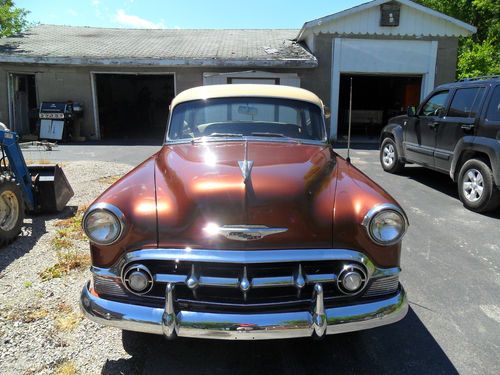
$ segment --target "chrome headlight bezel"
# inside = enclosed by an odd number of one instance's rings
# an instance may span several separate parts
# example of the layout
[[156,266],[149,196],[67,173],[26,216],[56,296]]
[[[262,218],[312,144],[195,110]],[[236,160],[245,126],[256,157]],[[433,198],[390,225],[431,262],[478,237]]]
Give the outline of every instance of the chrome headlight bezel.
[[[93,205],[88,209],[83,218],[82,222],[82,226],[85,233],[91,242],[96,244],[105,246],[114,244],[121,239],[124,233],[125,229],[125,217],[121,210],[115,206],[111,204],[107,203],[98,203]],[[89,231],[87,223],[89,218],[92,215],[99,212],[104,212],[114,218],[119,226],[118,232],[111,240],[105,241],[96,240]]]
[[[371,240],[378,245],[387,246],[393,245],[401,241],[404,236],[405,235],[409,225],[408,219],[406,215],[402,209],[398,206],[388,203],[377,205],[370,209],[363,219],[362,224]],[[374,220],[380,215],[387,212],[396,214],[400,218],[402,225],[402,229],[400,233],[393,240],[387,241],[383,241],[376,237],[373,233],[372,228],[372,224]]]

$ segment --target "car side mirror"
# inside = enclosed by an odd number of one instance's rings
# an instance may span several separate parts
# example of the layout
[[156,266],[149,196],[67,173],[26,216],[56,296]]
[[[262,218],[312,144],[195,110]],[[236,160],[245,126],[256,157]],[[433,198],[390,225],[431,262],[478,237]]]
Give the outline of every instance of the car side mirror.
[[329,107],[325,106],[324,107],[324,113],[325,119],[329,119],[331,116],[331,111]]
[[407,116],[410,117],[416,117],[416,108],[413,106],[408,106],[407,109]]
[[437,108],[434,114],[437,117],[443,117],[445,114],[445,109],[443,108]]

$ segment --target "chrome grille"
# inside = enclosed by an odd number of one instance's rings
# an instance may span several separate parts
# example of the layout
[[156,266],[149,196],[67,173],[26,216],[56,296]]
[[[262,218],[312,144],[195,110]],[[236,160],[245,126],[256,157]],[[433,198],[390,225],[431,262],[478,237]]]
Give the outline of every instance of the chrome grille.
[[[259,311],[281,311],[308,308],[316,287],[321,286],[325,306],[334,306],[355,303],[355,299],[385,295],[396,292],[399,287],[398,281],[399,267],[387,268],[378,268],[363,254],[355,251],[338,249],[241,251],[231,250],[179,249],[147,249],[128,253],[110,268],[92,267],[93,274],[102,278],[95,281],[97,294],[105,294],[107,298],[134,304],[161,307],[165,304],[165,290],[170,286],[175,289],[175,304],[187,311],[227,311],[231,310],[244,312]],[[137,264],[143,264],[154,277],[154,286],[148,293],[138,296],[127,291],[121,280],[124,269]],[[359,267],[366,271],[366,280],[360,292],[353,295],[342,293],[338,286],[339,278],[346,265]]]
[[141,261],[153,274],[155,285],[147,297],[163,297],[166,284],[170,283],[176,285],[176,298],[189,303],[198,303],[202,302],[226,304],[240,304],[244,305],[292,302],[302,302],[311,298],[315,284],[322,283],[325,299],[346,297],[337,287],[337,276],[346,264],[352,264],[353,262],[338,261],[296,262],[283,263],[239,264],[192,262],[160,261]]
[[122,284],[120,279],[116,279],[112,278],[102,277],[95,275],[93,277],[95,291],[100,295],[107,295],[119,297],[126,297],[128,294],[124,288]]
[[399,276],[395,275],[397,276],[384,277],[373,280],[364,295],[365,297],[369,297],[382,295],[389,294],[396,292],[398,288],[399,282]]

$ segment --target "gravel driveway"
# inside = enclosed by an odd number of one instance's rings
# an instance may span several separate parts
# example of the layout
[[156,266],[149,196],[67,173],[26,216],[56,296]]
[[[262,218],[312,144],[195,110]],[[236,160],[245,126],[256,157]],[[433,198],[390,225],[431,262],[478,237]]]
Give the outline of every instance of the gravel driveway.
[[[41,274],[57,262],[57,253],[53,245],[62,218],[72,216],[78,207],[88,204],[118,175],[124,173],[158,148],[154,146],[130,148],[119,146],[61,146],[56,153],[47,153],[44,159],[63,160],[65,171],[75,191],[70,207],[58,217],[39,216],[25,220],[24,235],[11,245],[0,250],[0,361],[2,374],[42,373],[81,374],[186,374],[282,373],[293,374],[353,373],[394,374],[499,374],[500,328],[500,211],[487,215],[481,215],[465,210],[457,198],[456,187],[446,175],[411,166],[400,175],[391,175],[380,170],[377,150],[361,149],[353,151],[353,163],[391,193],[402,205],[408,214],[411,225],[403,243],[402,264],[402,280],[409,295],[410,311],[404,320],[396,324],[367,331],[329,336],[325,341],[317,342],[307,339],[260,342],[232,342],[199,340],[151,341],[141,357],[131,357],[122,350],[120,330],[104,328],[82,318],[77,305],[81,288],[90,275],[86,269],[72,271],[59,278],[42,281]],[[88,254],[88,243],[78,238],[71,243],[80,254]],[[40,157],[38,152],[24,157],[34,160]],[[78,157],[93,158],[88,162],[78,161]]]
[[[36,216],[26,219],[22,235],[12,244],[0,250],[0,361],[2,374],[51,374],[58,371],[62,373],[71,374],[72,369],[78,369],[78,373],[87,374],[101,373],[104,367],[111,373],[120,373],[111,364],[127,356],[122,349],[120,331],[102,327],[82,318],[78,304],[81,288],[90,275],[87,267],[81,271],[75,270],[64,276],[43,282],[40,274],[56,263],[57,259],[53,241],[59,220],[72,215],[78,207],[88,204],[109,185],[114,176],[123,174],[132,168],[128,165],[93,161],[64,163],[63,168],[76,194],[64,212],[56,216]],[[74,249],[84,255],[88,254],[88,243],[84,240],[78,240],[73,243]],[[129,361],[127,366],[120,365],[120,371],[127,373],[136,373],[133,361]]]

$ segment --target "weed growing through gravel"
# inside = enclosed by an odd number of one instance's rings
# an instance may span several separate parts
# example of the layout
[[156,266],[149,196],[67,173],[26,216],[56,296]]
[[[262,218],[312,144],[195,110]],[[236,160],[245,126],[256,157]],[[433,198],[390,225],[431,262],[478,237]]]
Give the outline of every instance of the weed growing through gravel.
[[90,267],[90,256],[86,253],[79,252],[75,242],[84,240],[85,237],[81,227],[82,219],[87,206],[81,206],[77,211],[74,216],[64,219],[59,220],[54,224],[58,228],[55,235],[52,240],[52,244],[56,251],[57,263],[41,272],[40,275],[43,281],[59,278],[73,270],[82,270]]
[[90,257],[87,253],[82,253],[76,249],[68,249],[66,250],[60,250],[56,252],[56,254],[58,261],[55,265],[47,268],[39,274],[43,281],[51,280],[55,278],[59,278],[73,270],[82,270],[87,269],[90,265]]
[[68,304],[64,303],[60,303],[57,307],[57,314],[55,318],[55,330],[62,332],[68,332],[73,331],[80,322],[83,317],[81,313],[73,311],[73,309]]
[[29,306],[31,307],[26,307],[20,310],[18,309],[5,309],[0,311],[0,318],[10,321],[19,321],[23,323],[30,323],[45,318],[49,315],[49,311],[43,307],[39,306]]
[[76,375],[77,373],[77,369],[75,364],[71,361],[66,361],[62,363],[55,369],[54,375]]
[[32,287],[33,283],[30,281],[25,281],[23,284],[25,288],[29,288]]
[[98,181],[103,184],[110,185],[114,183],[122,177],[122,175],[112,175],[108,176],[100,177]]

